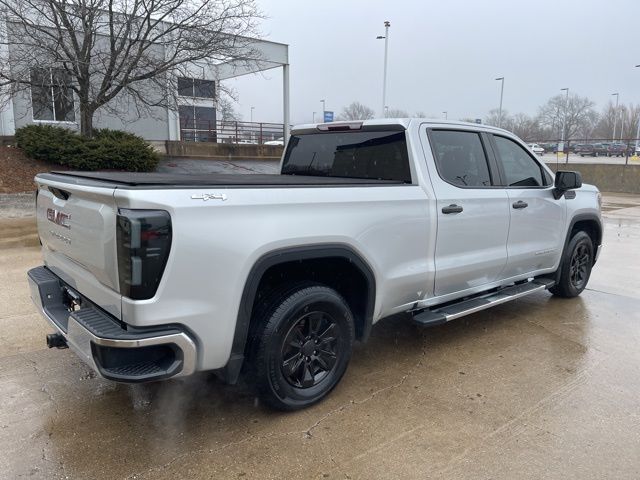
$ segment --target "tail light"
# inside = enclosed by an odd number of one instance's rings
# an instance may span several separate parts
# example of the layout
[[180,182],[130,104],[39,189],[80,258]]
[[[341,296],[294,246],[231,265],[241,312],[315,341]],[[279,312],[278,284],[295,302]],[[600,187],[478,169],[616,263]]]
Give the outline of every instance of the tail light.
[[116,232],[119,282],[121,294],[132,299],[148,299],[154,296],[162,276],[170,251],[172,235],[171,220],[169,213],[161,210],[136,210],[120,209],[117,218],[117,228]]

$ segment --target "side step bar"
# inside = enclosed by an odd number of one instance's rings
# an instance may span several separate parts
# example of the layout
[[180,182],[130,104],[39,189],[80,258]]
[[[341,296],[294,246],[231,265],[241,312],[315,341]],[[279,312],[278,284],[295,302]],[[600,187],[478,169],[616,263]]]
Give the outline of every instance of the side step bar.
[[413,317],[413,321],[417,324],[423,326],[434,326],[443,324],[450,321],[491,307],[500,304],[546,289],[551,288],[555,283],[554,279],[541,277],[528,282],[506,287],[488,294],[482,294],[478,296],[455,303],[440,307],[436,307],[418,312]]

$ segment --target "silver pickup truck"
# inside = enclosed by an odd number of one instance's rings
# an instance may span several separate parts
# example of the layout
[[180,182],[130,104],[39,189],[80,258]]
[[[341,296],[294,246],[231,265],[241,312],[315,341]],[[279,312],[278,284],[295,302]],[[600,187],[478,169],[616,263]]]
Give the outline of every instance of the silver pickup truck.
[[45,264],[28,272],[33,301],[56,331],[47,338],[49,347],[70,347],[103,378],[121,382],[142,382],[188,375],[198,371],[213,371],[232,384],[244,373],[265,403],[288,411],[308,406],[326,396],[345,373],[355,340],[365,341],[376,321],[401,312],[421,326],[437,325],[480,310],[545,289],[564,298],[579,295],[585,287],[600,250],[602,231],[599,191],[593,186],[583,185],[578,172],[551,172],[522,141],[504,130],[472,124],[411,119],[304,125],[293,129],[277,175],[190,175],[70,172],[37,175],[37,222]]

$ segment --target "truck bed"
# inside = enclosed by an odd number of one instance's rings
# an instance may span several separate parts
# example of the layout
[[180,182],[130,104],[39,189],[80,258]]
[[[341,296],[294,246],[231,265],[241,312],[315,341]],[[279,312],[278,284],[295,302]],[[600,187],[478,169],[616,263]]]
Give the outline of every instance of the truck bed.
[[221,174],[217,173],[201,174],[192,174],[108,172],[56,171],[51,173],[39,174],[39,178],[61,181],[77,184],[83,184],[97,182],[126,189],[141,188],[146,188],[213,187],[237,188],[248,187],[282,187],[317,186],[390,185],[404,184],[400,181],[338,177],[268,174]]

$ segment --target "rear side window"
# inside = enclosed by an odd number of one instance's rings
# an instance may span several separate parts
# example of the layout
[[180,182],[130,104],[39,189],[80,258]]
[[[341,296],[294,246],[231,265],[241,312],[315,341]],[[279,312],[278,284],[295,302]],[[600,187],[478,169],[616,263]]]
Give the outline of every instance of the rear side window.
[[291,136],[283,162],[281,174],[389,180],[411,183],[411,178],[405,132],[376,132],[359,131],[351,132],[314,133]]
[[459,187],[474,187],[478,188],[492,186],[486,155],[479,134],[474,132],[439,130],[432,130],[430,134],[430,139],[434,153],[438,172],[445,181]]
[[535,159],[522,147],[515,142],[507,138],[498,136],[494,136],[498,152],[504,171],[507,186],[518,187],[538,187],[543,186],[547,183],[543,176],[542,169]]

